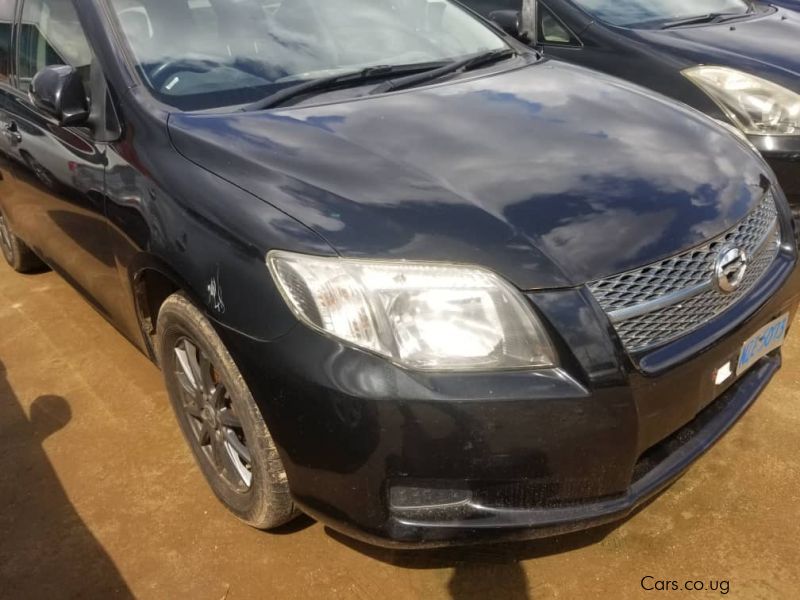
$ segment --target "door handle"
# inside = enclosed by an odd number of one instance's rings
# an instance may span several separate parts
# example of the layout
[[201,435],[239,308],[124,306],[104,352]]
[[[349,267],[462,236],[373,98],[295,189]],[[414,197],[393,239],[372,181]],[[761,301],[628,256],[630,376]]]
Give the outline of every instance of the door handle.
[[16,122],[12,121],[6,121],[2,123],[1,128],[2,134],[6,136],[12,143],[17,144],[22,143],[22,137],[17,126]]

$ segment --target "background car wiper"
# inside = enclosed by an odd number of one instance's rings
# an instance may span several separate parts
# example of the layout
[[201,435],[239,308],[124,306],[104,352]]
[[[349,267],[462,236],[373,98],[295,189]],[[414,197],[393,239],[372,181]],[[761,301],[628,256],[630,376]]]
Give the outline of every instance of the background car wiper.
[[671,29],[689,25],[709,23],[721,23],[730,20],[743,17],[750,15],[755,11],[751,5],[746,12],[726,13],[711,13],[678,20],[670,21],[661,25],[661,29]]
[[441,68],[444,63],[449,67],[451,63],[434,62],[403,65],[381,65],[369,67],[359,70],[306,81],[287,87],[260,100],[242,107],[240,111],[255,111],[269,109],[280,105],[292,99],[309,94],[322,92],[364,83],[377,78],[384,78],[399,74],[432,72]]
[[468,70],[515,56],[517,52],[510,48],[504,48],[475,55],[459,61],[455,61],[437,69],[432,70],[402,78],[389,80],[381,84],[369,92],[372,95],[411,87],[425,83],[455,72]]

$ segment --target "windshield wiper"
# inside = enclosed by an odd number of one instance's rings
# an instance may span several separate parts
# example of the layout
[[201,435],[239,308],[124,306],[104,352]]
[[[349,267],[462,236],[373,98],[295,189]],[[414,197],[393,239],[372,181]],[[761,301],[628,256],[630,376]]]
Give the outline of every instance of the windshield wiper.
[[391,91],[407,88],[422,84],[459,71],[465,71],[496,62],[515,56],[517,52],[509,47],[486,52],[453,62],[439,68],[399,79],[388,80],[370,91],[370,95],[385,93]]
[[399,74],[414,73],[433,71],[441,68],[443,62],[431,62],[402,65],[381,65],[369,67],[363,69],[310,80],[287,87],[269,95],[262,99],[242,107],[240,111],[257,111],[272,108],[298,97],[361,84],[374,79],[389,77]]
[[689,18],[671,21],[665,23],[661,25],[661,29],[665,30],[690,25],[710,23],[720,23],[739,18],[745,17],[750,15],[754,12],[754,8],[751,4],[746,12],[728,13],[710,13]]

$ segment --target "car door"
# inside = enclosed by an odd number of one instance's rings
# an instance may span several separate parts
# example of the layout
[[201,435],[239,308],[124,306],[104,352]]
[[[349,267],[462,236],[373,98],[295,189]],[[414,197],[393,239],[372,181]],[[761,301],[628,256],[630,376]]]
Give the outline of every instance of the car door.
[[110,248],[104,205],[105,146],[95,142],[89,128],[63,127],[33,106],[28,97],[28,91],[34,75],[47,65],[68,64],[76,68],[83,77],[89,94],[92,67],[98,69],[72,0],[19,0],[16,39],[16,63],[14,92],[6,111],[8,120],[6,126],[14,132],[17,167],[15,171],[17,203],[25,206],[27,217],[20,234],[53,268],[59,272],[104,314],[112,317],[120,288],[113,254]]
[[12,222],[12,228],[16,228],[13,223],[19,217],[16,199],[13,174],[17,133],[11,130],[10,108],[15,98],[12,82],[12,66],[13,28],[16,12],[16,0],[0,0],[0,206],[4,215]]

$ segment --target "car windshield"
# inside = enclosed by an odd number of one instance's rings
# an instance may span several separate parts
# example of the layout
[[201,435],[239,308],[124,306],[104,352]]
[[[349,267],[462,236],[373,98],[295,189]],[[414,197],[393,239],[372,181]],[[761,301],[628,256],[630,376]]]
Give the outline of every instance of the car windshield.
[[143,79],[160,100],[184,110],[206,109],[254,102],[281,89],[304,82],[376,66],[437,65],[483,52],[508,48],[498,34],[452,2],[440,0],[111,0],[121,31],[127,39]]
[[628,26],[661,23],[689,19],[706,15],[721,14],[746,14],[753,4],[747,0],[572,0],[580,7],[590,14],[605,22],[620,26]]

